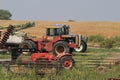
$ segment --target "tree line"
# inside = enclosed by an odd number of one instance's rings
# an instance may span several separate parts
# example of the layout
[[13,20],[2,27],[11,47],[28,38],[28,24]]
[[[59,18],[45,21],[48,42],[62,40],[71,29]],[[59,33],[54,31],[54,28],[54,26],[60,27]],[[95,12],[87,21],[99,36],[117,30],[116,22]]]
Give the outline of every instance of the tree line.
[[12,15],[8,10],[0,9],[0,20],[11,20]]

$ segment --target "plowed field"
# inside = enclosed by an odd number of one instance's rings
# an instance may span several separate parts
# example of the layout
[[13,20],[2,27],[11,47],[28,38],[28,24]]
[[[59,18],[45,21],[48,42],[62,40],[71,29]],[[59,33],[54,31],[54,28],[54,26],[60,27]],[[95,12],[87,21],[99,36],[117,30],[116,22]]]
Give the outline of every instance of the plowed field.
[[[71,33],[76,34],[82,34],[88,36],[92,35],[96,35],[98,34],[106,37],[119,36],[120,34],[120,22],[66,22],[68,21],[64,22],[50,21],[33,21],[36,23],[35,27],[33,27],[28,29],[22,30],[25,32],[29,34],[34,36],[41,37],[43,34],[44,36],[46,31],[45,30],[46,27],[51,26],[55,24],[62,24],[69,25],[71,29],[70,30]],[[9,20],[0,20],[0,26],[4,26],[7,27],[8,25],[12,25],[23,24],[29,22],[34,22],[32,21],[25,21]]]

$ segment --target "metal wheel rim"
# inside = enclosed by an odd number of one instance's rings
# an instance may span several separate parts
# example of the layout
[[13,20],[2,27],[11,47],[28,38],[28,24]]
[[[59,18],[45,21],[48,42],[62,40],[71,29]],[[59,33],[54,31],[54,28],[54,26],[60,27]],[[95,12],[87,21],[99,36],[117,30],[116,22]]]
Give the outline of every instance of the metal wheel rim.
[[82,51],[83,47],[83,45],[80,45],[80,47],[75,48],[75,51],[79,52]]
[[[60,45],[56,47],[55,50],[57,54],[64,53],[66,51],[64,46],[62,45]],[[61,49],[60,50],[60,48],[61,48]]]
[[64,60],[63,67],[66,69],[70,69],[72,66],[72,62],[70,60],[66,60],[65,62]]

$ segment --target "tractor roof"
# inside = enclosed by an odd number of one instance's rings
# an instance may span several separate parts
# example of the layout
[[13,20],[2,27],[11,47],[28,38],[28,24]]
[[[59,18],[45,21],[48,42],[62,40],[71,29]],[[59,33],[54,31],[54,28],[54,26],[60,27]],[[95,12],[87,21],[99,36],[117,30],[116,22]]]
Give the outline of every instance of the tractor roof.
[[62,28],[64,26],[48,26],[45,28]]
[[62,27],[66,26],[68,25],[57,24],[51,26],[47,26],[47,28],[64,28]]

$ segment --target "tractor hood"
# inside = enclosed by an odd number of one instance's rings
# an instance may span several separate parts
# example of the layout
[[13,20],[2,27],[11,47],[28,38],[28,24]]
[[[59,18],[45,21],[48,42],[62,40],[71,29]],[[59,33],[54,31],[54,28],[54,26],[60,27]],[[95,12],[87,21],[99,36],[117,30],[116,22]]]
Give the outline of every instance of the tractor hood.
[[76,34],[70,34],[68,35],[63,35],[61,36],[65,38],[70,37],[75,37],[79,35],[80,35],[81,40],[85,41],[85,36],[84,35]]
[[76,37],[76,34],[70,34],[68,35],[62,35],[62,37]]

